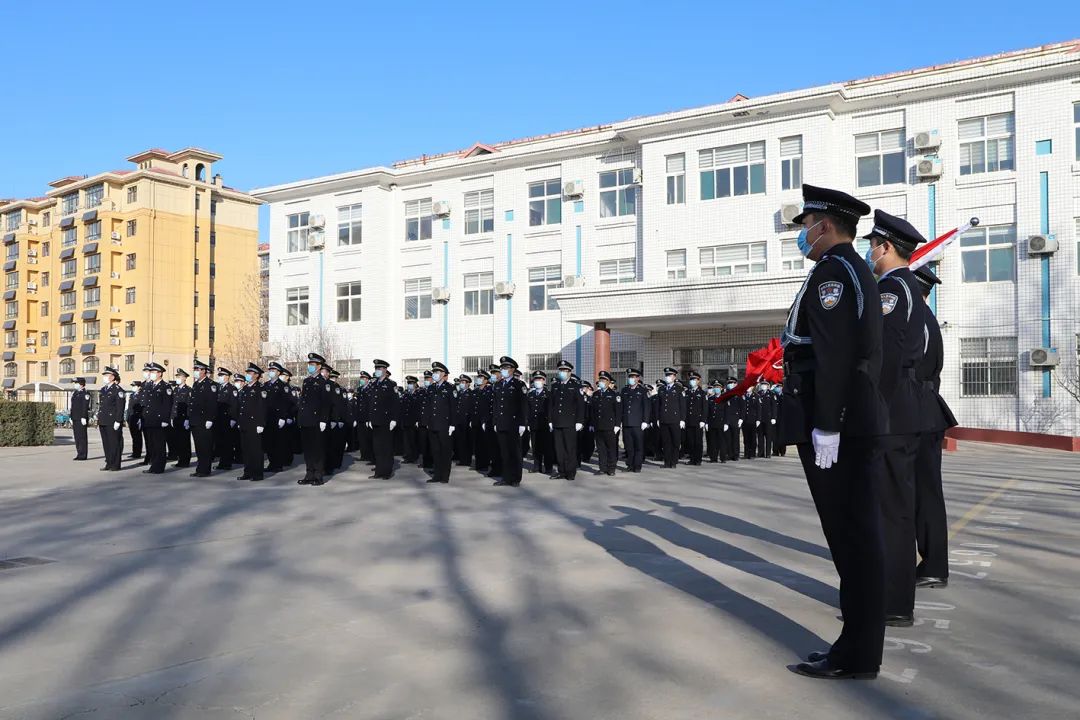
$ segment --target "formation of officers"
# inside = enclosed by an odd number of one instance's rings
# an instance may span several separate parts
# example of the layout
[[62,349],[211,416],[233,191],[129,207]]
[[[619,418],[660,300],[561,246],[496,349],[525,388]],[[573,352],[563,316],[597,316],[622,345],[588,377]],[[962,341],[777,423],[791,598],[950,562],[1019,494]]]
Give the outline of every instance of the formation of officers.
[[[780,386],[763,383],[743,394],[719,399],[735,388],[735,381],[715,381],[706,389],[696,370],[681,379],[676,368],[668,367],[655,385],[642,383],[640,370],[630,368],[621,388],[610,371],[599,371],[595,385],[576,376],[572,363],[562,360],[552,378],[542,371],[532,372],[527,385],[514,358],[503,356],[498,364],[452,378],[446,366],[437,362],[419,378],[407,375],[402,386],[393,381],[388,363],[375,359],[373,373],[362,372],[356,390],[339,385],[339,375],[320,354],[310,353],[304,380],[297,386],[285,366],[271,361],[266,371],[251,363],[242,375],[195,360],[192,377],[181,368],[169,382],[162,366],[149,362],[126,394],[118,370],[107,367],[97,417],[107,460],[102,470],[120,470],[125,424],[131,437],[131,459],[141,459],[149,474],[163,473],[170,459],[176,468],[191,467],[194,452],[196,478],[241,465],[240,479],[258,481],[293,464],[296,454],[303,454],[306,472],[299,484],[322,485],[342,464],[345,451],[356,451],[374,466],[371,478],[391,478],[397,457],[430,470],[432,483],[449,483],[451,465],[469,466],[494,478],[497,486],[519,486],[526,458],[532,457],[530,471],[573,482],[581,465],[596,460],[596,473],[640,472],[647,456],[671,469],[682,460],[691,465],[731,462],[746,459],[784,453],[776,435],[781,409]],[[86,460],[86,431],[91,397],[82,380],[71,404],[78,460]],[[625,464],[619,467],[620,434]]]

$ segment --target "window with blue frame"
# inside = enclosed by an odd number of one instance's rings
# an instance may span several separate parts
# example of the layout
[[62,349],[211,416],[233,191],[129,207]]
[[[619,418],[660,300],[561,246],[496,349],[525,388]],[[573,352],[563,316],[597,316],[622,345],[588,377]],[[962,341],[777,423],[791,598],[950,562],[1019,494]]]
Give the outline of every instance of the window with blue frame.
[[712,200],[726,197],[765,193],[765,143],[760,141],[708,149],[699,151],[700,191],[700,200]]

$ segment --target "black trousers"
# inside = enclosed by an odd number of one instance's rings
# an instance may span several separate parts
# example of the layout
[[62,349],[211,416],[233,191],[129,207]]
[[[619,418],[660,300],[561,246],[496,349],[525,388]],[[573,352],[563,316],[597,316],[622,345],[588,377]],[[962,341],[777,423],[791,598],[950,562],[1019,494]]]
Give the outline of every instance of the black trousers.
[[152,473],[158,474],[164,472],[167,457],[166,452],[166,438],[167,428],[162,428],[159,423],[157,427],[146,426],[144,432],[146,439],[146,451],[149,464],[148,470]]
[[103,446],[105,458],[105,467],[111,470],[120,470],[123,451],[123,427],[115,431],[110,424],[105,426],[99,426],[99,430]]
[[757,457],[768,458],[772,457],[773,427],[768,419],[762,420],[762,424],[756,428],[756,443]]
[[566,428],[555,427],[552,432],[556,461],[559,473],[568,479],[574,479],[578,465],[577,432],[573,426]]
[[722,429],[722,423],[714,420],[709,423],[706,431],[707,453],[709,459],[713,462],[720,460],[727,460],[726,441],[726,435]]
[[746,459],[753,459],[756,455],[756,428],[753,420],[747,419],[742,427],[743,435],[744,450]]
[[727,460],[736,461],[739,459],[740,445],[739,441],[740,431],[737,421],[729,425],[728,431],[724,434],[726,438],[726,442],[725,449],[727,453]]
[[278,461],[279,455],[279,449],[282,444],[281,439],[281,433],[277,425],[277,420],[272,418],[268,418],[261,438],[264,454],[267,458],[266,469],[276,471],[279,467]]
[[624,424],[622,432],[626,455],[626,460],[628,469],[635,472],[641,469],[644,459],[644,433],[639,424],[634,424],[628,425]]
[[326,473],[325,462],[325,431],[321,431],[317,425],[313,427],[301,427],[300,430],[306,467],[305,480],[321,480]]
[[503,469],[502,466],[502,456],[499,447],[497,434],[491,422],[488,422],[484,442],[487,444],[490,462],[490,475],[501,477]]
[[472,439],[470,429],[468,423],[462,423],[455,426],[455,432],[452,437],[453,445],[453,453],[454,461],[459,465],[469,466],[471,462],[472,452]]
[[931,432],[920,435],[918,450],[915,463],[915,528],[917,548],[921,561],[916,569],[916,577],[948,578],[948,530],[941,472],[943,432]]
[[177,458],[177,467],[189,467],[191,458],[191,438],[190,431],[185,429],[183,425],[184,420],[173,420],[169,432],[173,454]]
[[915,597],[915,558],[916,548],[915,515],[915,462],[919,440],[918,434],[906,435],[891,435],[880,438],[882,450],[881,467],[880,503],[885,545],[885,611],[887,615],[909,615],[913,613]]
[[417,434],[418,432],[419,464],[425,468],[430,469],[432,466],[430,437],[430,432],[426,426],[422,425],[418,425]]
[[142,456],[143,452],[143,434],[140,426],[141,422],[140,418],[135,418],[128,421],[128,427],[131,440],[131,458],[138,458]]
[[678,423],[660,423],[660,437],[664,463],[664,468],[672,468],[677,466],[681,439],[681,429]]
[[283,469],[292,465],[293,457],[293,443],[292,434],[293,430],[291,426],[287,424],[284,428],[275,429],[275,441],[274,445],[270,446],[271,460],[275,469],[279,467]]
[[205,429],[205,422],[192,426],[192,433],[194,441],[196,457],[196,474],[210,474],[212,468],[213,456],[213,429]]
[[520,484],[522,472],[521,438],[516,428],[511,430],[503,430],[495,432],[498,440],[502,471],[501,477],[504,482],[513,485]]
[[595,431],[595,438],[598,461],[598,467],[601,472],[608,473],[613,473],[616,469],[618,457],[618,437],[614,430],[598,430]]
[[243,429],[240,434],[243,459],[243,475],[256,480],[262,480],[264,471],[263,460],[263,449],[262,436],[255,428]]
[[87,458],[88,446],[87,425],[83,425],[83,418],[72,418],[72,425],[74,440],[76,448],[76,459],[83,460]]
[[595,449],[595,432],[586,428],[578,432],[578,452],[580,463],[590,462]]
[[430,451],[432,462],[432,479],[438,482],[449,483],[452,460],[452,452],[451,437],[447,431],[429,430],[428,434]]
[[550,474],[555,469],[555,453],[552,434],[545,421],[529,431],[531,438],[534,471]]
[[659,423],[654,423],[645,432],[646,454],[650,456],[657,461],[663,461],[663,449],[660,430]]
[[372,443],[375,463],[374,473],[380,477],[388,478],[393,474],[394,464],[393,439],[389,425],[375,425],[371,430]]
[[410,422],[406,422],[398,428],[402,435],[403,446],[402,461],[405,463],[415,463],[419,455],[419,441],[418,430],[415,424]]
[[703,435],[704,431],[700,426],[700,421],[688,421],[686,431],[689,460],[690,464],[697,465],[701,465],[703,454]]
[[358,421],[357,432],[358,430],[358,442],[361,459],[372,463],[375,459],[375,454],[372,428],[368,428],[366,424],[366,420],[362,421]]
[[815,452],[811,442],[797,445],[804,471],[840,581],[839,599],[844,623],[839,636],[830,649],[829,658],[834,665],[857,672],[876,671],[881,665],[884,637],[884,545],[877,489],[880,459],[875,439],[844,437],[840,439],[838,462],[827,470],[815,466]]
[[482,429],[480,422],[474,422],[470,428],[470,432],[472,439],[474,466],[476,470],[481,471],[487,470],[490,466],[490,450],[485,442],[486,438],[486,430]]

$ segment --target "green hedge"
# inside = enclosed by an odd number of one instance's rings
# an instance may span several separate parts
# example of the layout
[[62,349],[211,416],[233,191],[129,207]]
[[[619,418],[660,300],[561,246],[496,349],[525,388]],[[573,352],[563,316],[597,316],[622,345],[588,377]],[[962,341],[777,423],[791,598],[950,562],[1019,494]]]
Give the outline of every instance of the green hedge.
[[51,402],[0,401],[0,446],[32,446],[51,445],[54,441],[55,417],[55,405]]

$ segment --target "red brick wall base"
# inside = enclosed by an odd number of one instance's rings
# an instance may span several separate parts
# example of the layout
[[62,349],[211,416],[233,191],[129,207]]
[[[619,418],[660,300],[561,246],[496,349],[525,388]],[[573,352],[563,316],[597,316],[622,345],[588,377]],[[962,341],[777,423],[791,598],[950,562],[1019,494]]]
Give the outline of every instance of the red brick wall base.
[[1062,450],[1073,452],[1080,452],[1080,437],[1064,436],[1022,432],[959,427],[955,427],[947,431],[943,445],[943,449],[949,451],[955,450],[958,440],[975,441]]

